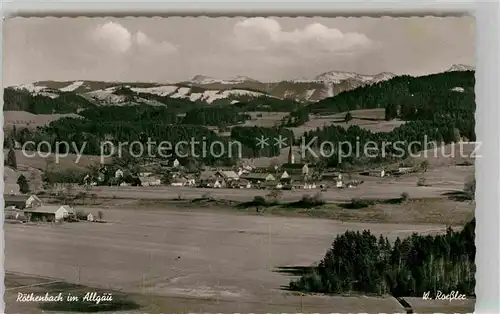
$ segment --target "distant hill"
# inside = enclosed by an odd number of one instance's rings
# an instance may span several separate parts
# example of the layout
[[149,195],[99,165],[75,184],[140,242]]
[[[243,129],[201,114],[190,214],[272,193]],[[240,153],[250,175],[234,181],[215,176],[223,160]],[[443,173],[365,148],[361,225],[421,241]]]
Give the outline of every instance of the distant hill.
[[[375,75],[363,75],[347,72],[331,71],[319,75],[312,80],[287,80],[276,82],[263,82],[244,76],[238,76],[227,79],[220,79],[202,75],[197,75],[188,81],[164,84],[151,82],[111,82],[82,80],[74,81],[39,81],[34,83],[8,87],[11,93],[28,93],[33,97],[47,98],[47,103],[58,98],[62,95],[72,95],[76,98],[80,98],[82,103],[86,101],[96,105],[128,105],[132,104],[165,105],[165,102],[157,97],[163,97],[188,100],[193,102],[198,101],[208,104],[221,103],[234,103],[259,98],[272,98],[312,102],[367,84],[371,84],[391,78],[395,75],[387,72]],[[16,104],[10,104],[9,110],[15,110]],[[123,89],[129,89],[129,94],[123,94]],[[75,107],[87,107],[87,104]]]
[[[238,76],[227,79],[220,79],[198,74],[190,80],[176,83],[136,82],[111,82],[82,80],[74,81],[41,81],[29,84],[7,87],[5,91],[5,103],[4,110],[19,110],[39,114],[62,113],[76,113],[81,110],[94,106],[107,105],[132,105],[173,106],[181,107],[178,103],[184,101],[187,107],[191,107],[192,103],[200,105],[225,104],[235,104],[241,102],[252,102],[256,100],[288,100],[296,102],[312,103],[319,102],[315,107],[320,107],[332,97],[365,86],[375,86],[398,77],[392,73],[385,72],[371,75],[339,71],[328,71],[310,79],[285,80],[276,82],[262,82],[246,76]],[[459,64],[452,66],[447,72],[467,71],[474,68]]]

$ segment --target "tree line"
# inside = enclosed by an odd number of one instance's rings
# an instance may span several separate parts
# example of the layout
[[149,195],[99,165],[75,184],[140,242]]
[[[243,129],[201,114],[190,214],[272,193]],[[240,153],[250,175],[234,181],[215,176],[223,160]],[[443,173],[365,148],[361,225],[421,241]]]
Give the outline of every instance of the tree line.
[[348,231],[336,237],[327,253],[318,266],[306,271],[299,279],[291,281],[290,288],[298,291],[334,294],[357,292],[382,295],[389,293],[397,297],[404,296],[421,296],[428,291],[435,294],[439,290],[446,294],[455,291],[468,295],[474,295],[475,285],[475,218],[458,232],[448,228],[445,235],[427,236],[415,234],[402,240],[398,237],[392,245],[387,237],[382,236],[378,238],[367,230],[360,232]]

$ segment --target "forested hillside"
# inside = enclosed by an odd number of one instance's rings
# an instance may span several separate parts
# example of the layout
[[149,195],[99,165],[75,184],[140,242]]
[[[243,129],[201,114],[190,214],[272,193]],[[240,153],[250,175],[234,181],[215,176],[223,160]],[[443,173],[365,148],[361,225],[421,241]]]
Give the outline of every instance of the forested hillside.
[[[475,85],[474,71],[454,71],[417,77],[405,76],[401,76],[395,77],[389,80],[343,92],[310,105],[310,111],[313,113],[328,114],[342,112],[359,109],[367,109],[393,107],[404,105],[408,102],[415,104],[417,106],[429,106],[436,103],[441,100],[445,99],[453,93],[461,93],[452,91],[455,88],[463,88],[463,94],[474,94],[474,83]],[[475,107],[474,102],[470,103],[470,98],[462,99],[457,96],[443,104],[439,103],[439,107],[433,109],[443,111],[450,107],[462,107],[471,106],[473,111]]]
[[35,114],[69,113],[76,113],[80,110],[95,107],[95,105],[81,96],[71,92],[63,92],[56,98],[52,98],[48,96],[40,95],[36,95],[26,90],[18,90],[11,88],[4,88],[4,106],[3,110],[26,111]]
[[[381,150],[376,159],[387,160],[395,156],[401,156],[401,150],[393,145],[384,145],[381,143],[416,142],[409,150],[407,145],[400,145],[405,149],[404,159],[410,151],[414,152],[427,148],[425,142],[429,143],[434,142],[438,145],[456,142],[462,139],[475,141],[475,114],[474,72],[470,71],[462,72],[449,72],[415,78],[407,76],[397,77],[388,81],[342,93],[336,96],[308,106],[310,111],[326,113],[341,112],[357,109],[378,108],[385,108],[386,120],[398,118],[408,122],[387,133],[375,133],[353,126],[346,129],[339,126],[331,126],[304,133],[307,142],[317,136],[317,143],[328,141],[336,143],[347,142],[354,148],[358,142],[361,147],[369,141],[374,141]],[[329,160],[335,165],[338,153]],[[349,144],[340,149],[344,152],[348,152]],[[344,159],[345,161],[356,162],[355,160]]]

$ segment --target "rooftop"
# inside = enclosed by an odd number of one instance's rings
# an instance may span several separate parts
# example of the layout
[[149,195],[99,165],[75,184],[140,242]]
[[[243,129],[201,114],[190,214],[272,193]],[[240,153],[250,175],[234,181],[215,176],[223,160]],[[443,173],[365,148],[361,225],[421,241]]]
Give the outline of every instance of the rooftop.
[[42,206],[35,208],[25,209],[24,212],[39,213],[48,213],[53,214],[57,212],[62,206]]
[[28,195],[23,195],[15,194],[17,195],[4,194],[4,200],[7,201],[27,201],[30,196]]
[[238,174],[234,171],[230,170],[232,171],[218,171],[217,173],[224,177],[224,178],[237,179],[239,178]]

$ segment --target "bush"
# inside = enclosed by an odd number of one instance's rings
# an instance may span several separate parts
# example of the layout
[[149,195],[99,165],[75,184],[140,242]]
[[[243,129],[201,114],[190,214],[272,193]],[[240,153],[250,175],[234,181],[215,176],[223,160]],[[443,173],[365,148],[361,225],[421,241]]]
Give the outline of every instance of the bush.
[[301,200],[298,202],[292,204],[294,208],[295,207],[306,208],[310,208],[320,206],[325,204],[325,201],[324,201],[320,192],[319,192],[312,196],[311,196],[307,194],[303,195]]
[[267,204],[267,203],[264,197],[260,196],[255,196],[252,203],[256,206],[266,206]]
[[475,176],[470,176],[466,181],[464,185],[464,191],[471,200],[474,200],[475,196],[476,182]]
[[417,182],[417,186],[424,186],[428,185],[426,183],[426,179],[424,177],[420,177]]
[[88,215],[85,211],[81,210],[77,210],[75,213],[76,218],[80,220],[87,220],[87,215]]
[[356,198],[352,198],[350,203],[343,206],[344,208],[351,209],[361,209],[375,204],[375,202],[370,200],[365,200]]
[[403,192],[402,194],[401,192],[401,200],[404,202],[408,201],[410,197],[408,193],[407,192]]

